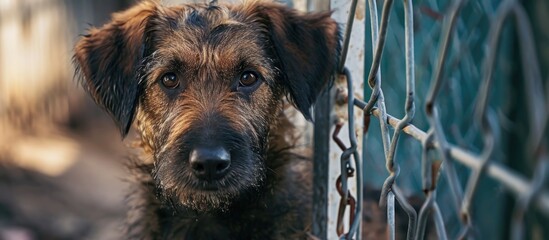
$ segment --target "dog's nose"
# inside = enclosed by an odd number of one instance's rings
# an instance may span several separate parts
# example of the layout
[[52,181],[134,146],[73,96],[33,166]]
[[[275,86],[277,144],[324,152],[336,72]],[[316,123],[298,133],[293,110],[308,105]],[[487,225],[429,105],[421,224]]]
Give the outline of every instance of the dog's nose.
[[191,150],[189,161],[193,172],[198,178],[205,180],[212,180],[219,179],[224,176],[229,168],[231,160],[229,152],[225,148],[221,147],[201,147]]

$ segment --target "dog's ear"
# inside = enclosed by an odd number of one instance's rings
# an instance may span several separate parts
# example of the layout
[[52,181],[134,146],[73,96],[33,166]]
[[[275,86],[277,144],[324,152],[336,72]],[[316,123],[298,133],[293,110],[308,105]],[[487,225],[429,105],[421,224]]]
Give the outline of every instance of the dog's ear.
[[283,5],[274,3],[261,3],[259,7],[259,16],[264,18],[264,23],[267,27],[270,40],[272,42],[281,72],[283,82],[291,101],[307,120],[312,120],[311,109],[317,97],[330,79],[336,68],[340,45],[340,37],[338,25],[330,16],[331,12],[321,13],[312,13],[306,14],[300,13]]
[[123,137],[127,134],[132,123],[138,101],[139,91],[137,69],[142,59],[145,28],[150,17],[154,14],[158,7],[156,3],[150,1],[146,1],[122,12],[113,14],[112,21],[99,28],[93,28],[77,42],[75,49],[74,60],[78,74],[82,77],[81,83],[97,104],[103,107],[114,119]]

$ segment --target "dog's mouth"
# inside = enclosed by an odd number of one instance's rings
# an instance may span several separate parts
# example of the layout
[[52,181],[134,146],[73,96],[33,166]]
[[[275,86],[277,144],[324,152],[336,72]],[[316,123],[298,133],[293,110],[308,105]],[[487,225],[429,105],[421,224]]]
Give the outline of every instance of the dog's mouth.
[[198,180],[181,188],[177,189],[172,188],[169,195],[176,197],[177,201],[183,206],[200,212],[220,212],[228,211],[233,204],[243,203],[241,201],[247,201],[260,194],[257,194],[260,188],[260,184],[255,181],[248,181],[245,183],[239,183],[223,179],[212,182],[207,182]]
[[263,182],[264,177],[260,168],[248,171],[244,171],[235,164],[235,168],[231,168],[225,176],[219,179],[208,181],[198,178],[190,173],[187,181],[179,182],[179,187],[175,188],[173,186],[168,190],[172,196],[176,196],[179,202],[184,206],[195,210],[208,212],[213,211],[224,211],[234,204],[244,201],[249,201],[254,196],[258,196]]
[[218,191],[223,188],[220,185],[218,181],[212,182],[210,182],[200,181],[194,188],[198,191],[213,192]]

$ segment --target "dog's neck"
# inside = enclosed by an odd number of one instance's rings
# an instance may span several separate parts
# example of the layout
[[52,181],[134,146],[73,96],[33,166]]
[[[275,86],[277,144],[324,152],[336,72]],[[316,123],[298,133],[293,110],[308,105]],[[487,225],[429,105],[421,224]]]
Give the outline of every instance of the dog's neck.
[[281,108],[269,130],[268,138],[266,146],[266,154],[264,157],[266,166],[275,172],[280,168],[284,167],[291,159],[306,157],[308,156],[302,156],[297,151],[299,137],[296,133],[296,128],[291,120]]

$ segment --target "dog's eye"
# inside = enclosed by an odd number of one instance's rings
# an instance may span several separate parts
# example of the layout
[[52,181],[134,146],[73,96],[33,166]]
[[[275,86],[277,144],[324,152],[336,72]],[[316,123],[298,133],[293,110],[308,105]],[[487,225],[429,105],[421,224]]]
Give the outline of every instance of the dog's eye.
[[257,73],[250,71],[245,71],[240,77],[240,78],[239,82],[240,86],[248,87],[254,85],[259,79],[259,77]]
[[179,86],[179,82],[177,78],[176,74],[172,73],[167,73],[163,75],[161,81],[163,86],[167,87],[165,88],[173,89],[178,87]]

